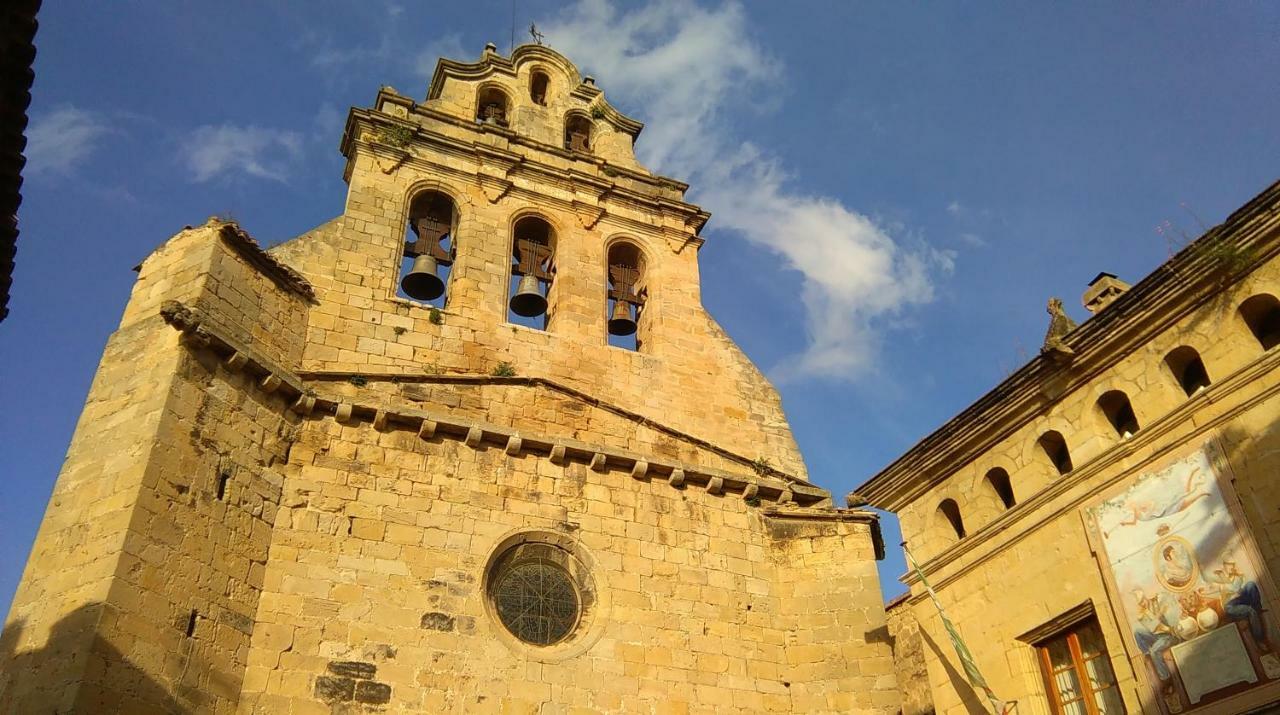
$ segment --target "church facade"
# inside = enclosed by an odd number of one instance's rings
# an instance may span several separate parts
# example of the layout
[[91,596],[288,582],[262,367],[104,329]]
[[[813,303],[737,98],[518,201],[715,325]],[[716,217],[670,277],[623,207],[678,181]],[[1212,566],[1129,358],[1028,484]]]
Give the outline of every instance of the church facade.
[[[908,551],[921,568],[903,577],[911,592],[888,606],[906,714],[992,712],[1088,715],[1274,712],[1280,702],[1280,611],[1275,580],[1280,564],[1280,193],[1277,182],[1132,287],[1109,274],[1099,274],[1082,299],[1092,318],[1076,327],[1053,301],[1051,326],[1041,354],[856,490],[849,502],[897,512]],[[940,605],[970,653],[981,679],[968,675],[940,615]],[[922,572],[936,595],[936,605],[919,576]]]
[[0,711],[14,713],[709,712],[898,712],[899,697],[875,564],[883,549],[874,512],[832,506],[829,493],[811,483],[774,389],[704,310],[699,297],[698,257],[708,213],[684,200],[686,185],[645,170],[632,151],[642,125],[618,112],[566,58],[542,46],[523,46],[504,58],[490,45],[477,63],[440,61],[423,102],[383,87],[372,107],[351,110],[342,140],[349,191],[341,216],[267,251],[235,223],[216,220],[180,231],[144,260],[120,326],[110,337],[0,640]]

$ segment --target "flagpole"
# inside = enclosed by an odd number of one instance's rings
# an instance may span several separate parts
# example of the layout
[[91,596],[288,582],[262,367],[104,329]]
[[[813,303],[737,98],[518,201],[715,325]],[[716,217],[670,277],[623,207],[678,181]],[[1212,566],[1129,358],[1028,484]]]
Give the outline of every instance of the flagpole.
[[1016,709],[1016,701],[1003,701],[996,696],[982,675],[970,651],[952,622],[946,614],[936,593],[929,583],[924,573],[910,552],[905,541],[900,544],[911,569],[914,571],[934,604],[944,628],[947,632],[972,688],[983,693],[989,702],[993,712],[997,715],[1006,715]]

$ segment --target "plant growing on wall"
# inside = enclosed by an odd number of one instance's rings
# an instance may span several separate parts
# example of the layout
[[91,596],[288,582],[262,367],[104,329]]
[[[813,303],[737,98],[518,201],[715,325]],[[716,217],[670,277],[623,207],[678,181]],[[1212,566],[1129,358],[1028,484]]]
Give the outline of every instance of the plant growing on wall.
[[498,364],[492,371],[491,375],[497,377],[513,377],[517,374],[514,364],[504,361]]
[[442,312],[437,308],[431,307],[428,316],[429,322],[435,325],[441,325],[443,322]]
[[409,128],[397,125],[392,125],[378,129],[373,139],[377,143],[396,148],[402,149],[411,143],[413,136],[413,131]]

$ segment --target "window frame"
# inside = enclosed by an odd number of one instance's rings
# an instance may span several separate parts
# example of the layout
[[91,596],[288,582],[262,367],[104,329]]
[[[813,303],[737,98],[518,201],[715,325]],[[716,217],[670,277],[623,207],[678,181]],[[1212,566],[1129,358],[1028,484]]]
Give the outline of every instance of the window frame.
[[[1037,642],[1035,646],[1051,711],[1055,715],[1067,715],[1066,706],[1082,701],[1087,715],[1102,715],[1097,706],[1097,695],[1115,687],[1117,696],[1121,696],[1115,670],[1110,663],[1110,654],[1096,617],[1091,616],[1075,623],[1051,636]],[[1093,690],[1086,665],[1097,658],[1107,658],[1107,668],[1111,675],[1111,682],[1101,690]],[[1063,702],[1054,677],[1069,670],[1074,671],[1081,698]],[[1098,654],[1088,658],[1084,657],[1079,641],[1079,634],[1087,628],[1096,628],[1102,648]],[[1068,667],[1055,669],[1052,664],[1049,645],[1059,641],[1065,641],[1072,661]],[[1127,712],[1123,699],[1119,697],[1121,715]]]

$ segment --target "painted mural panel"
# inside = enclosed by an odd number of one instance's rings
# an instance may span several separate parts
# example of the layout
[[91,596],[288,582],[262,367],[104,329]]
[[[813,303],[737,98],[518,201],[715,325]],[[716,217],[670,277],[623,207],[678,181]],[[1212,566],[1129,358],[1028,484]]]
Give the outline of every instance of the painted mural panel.
[[1280,631],[1263,590],[1267,580],[1248,536],[1231,504],[1215,447],[1208,445],[1192,454],[1138,475],[1115,493],[1086,509],[1085,517],[1109,583],[1115,607],[1126,622],[1130,644],[1155,691],[1155,699],[1165,713],[1182,713],[1280,679],[1280,660],[1275,651],[1280,642]]

